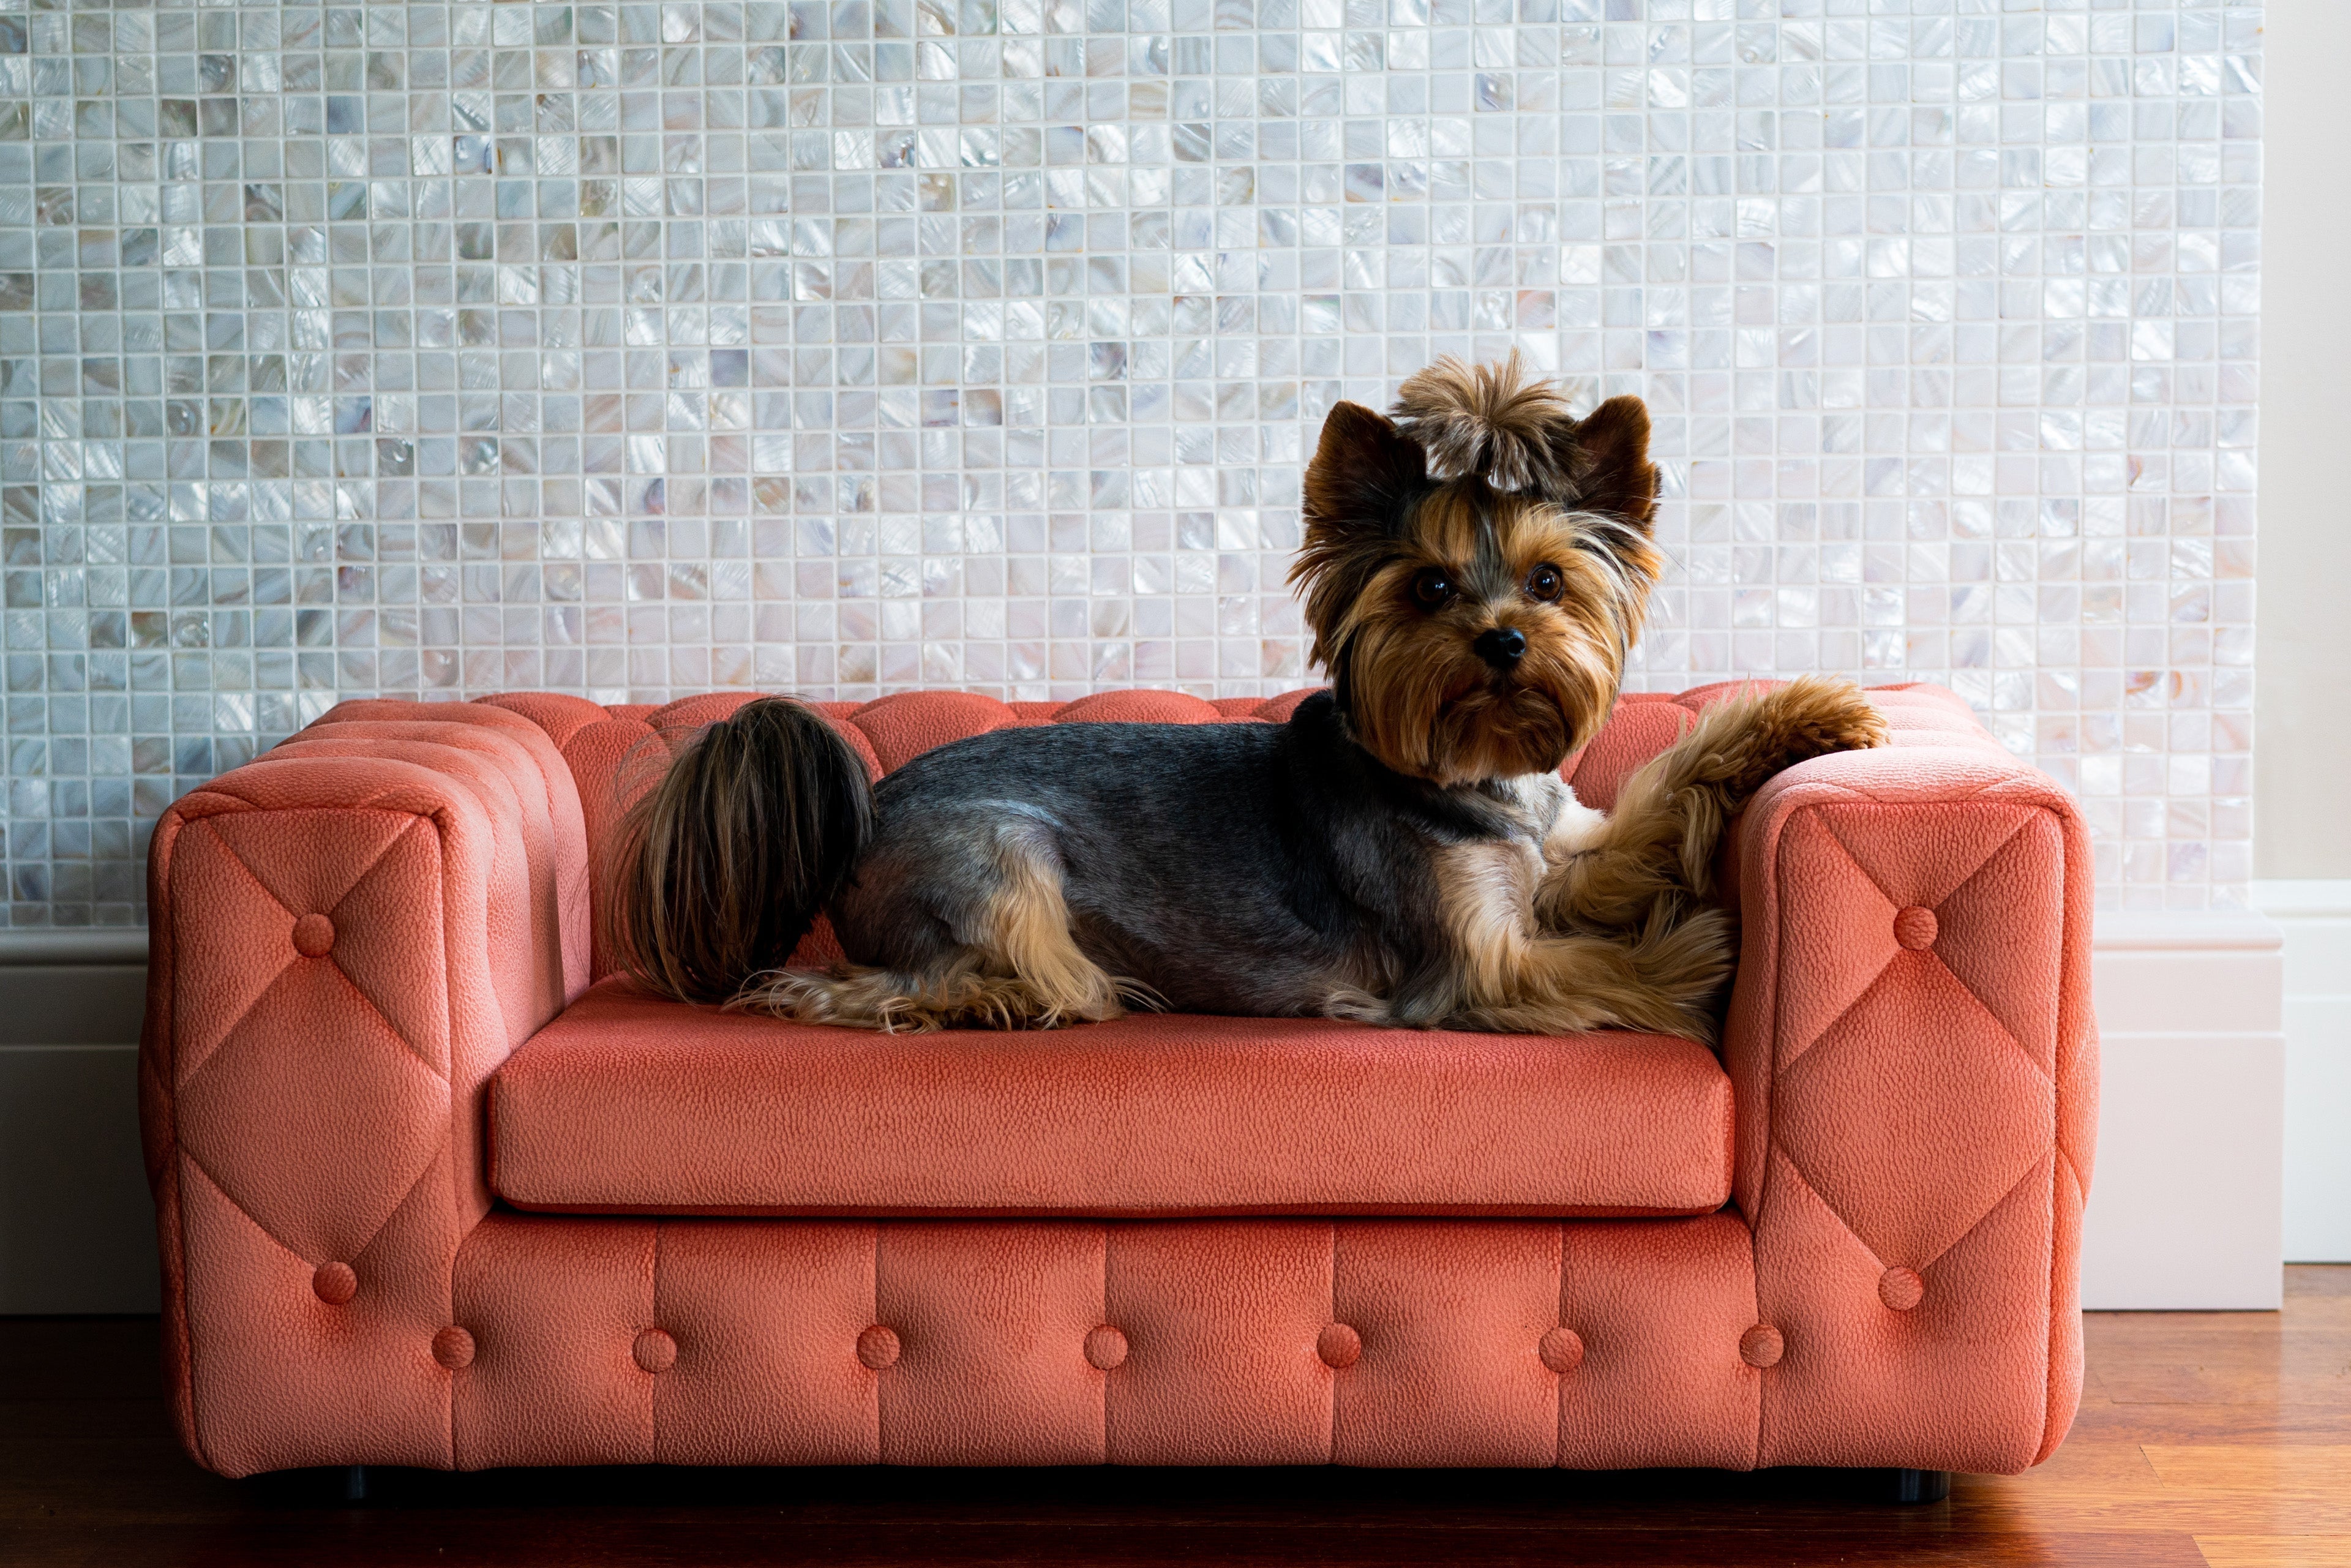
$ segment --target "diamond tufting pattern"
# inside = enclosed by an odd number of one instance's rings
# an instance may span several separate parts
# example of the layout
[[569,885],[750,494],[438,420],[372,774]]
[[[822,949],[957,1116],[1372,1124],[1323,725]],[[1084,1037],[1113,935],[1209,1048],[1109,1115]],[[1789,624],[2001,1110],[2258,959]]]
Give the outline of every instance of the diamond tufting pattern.
[[[1745,813],[1738,843],[1744,942],[1724,1055],[1740,1103],[1737,1201],[1753,1223],[1761,1314],[1787,1332],[1787,1358],[1766,1388],[1761,1448],[1765,1463],[1855,1464],[1921,1435],[1921,1411],[1939,1412],[1921,1468],[2016,1469],[2047,1456],[2062,1439],[2078,1397],[2080,1345],[2074,1281],[2081,1187],[2070,1176],[2087,1156],[2096,1044],[2086,1000],[2090,887],[2086,841],[2071,801],[2052,783],[1936,712],[1944,693],[1881,695],[1897,727],[1895,748],[1823,758],[1773,780]],[[1888,1306],[1880,1286],[1896,1270],[1919,1283],[1912,1308]]]
[[[2062,1439],[2080,1388],[2074,1260],[2095,1109],[2095,1038],[2086,999],[2089,881],[2083,830],[2062,790],[2005,757],[1948,692],[1885,688],[1893,747],[1811,762],[1773,781],[1742,818],[1728,863],[1746,936],[1723,1057],[1735,1092],[1735,1207],[1689,1219],[708,1220],[496,1213],[485,1180],[485,1084],[510,1051],[581,995],[594,975],[588,866],[617,813],[685,736],[747,699],[726,693],[651,708],[528,693],[467,705],[347,702],[292,742],[183,799],[158,825],[151,863],[153,955],[141,1096],[166,1282],[168,1368],[183,1442],[224,1474],[308,1464],[1019,1462],[1666,1465],[1856,1464],[2005,1470],[2036,1462]],[[1297,702],[1112,692],[1064,706],[937,693],[820,706],[879,771],[962,734],[1057,721],[1280,722]],[[1599,804],[1727,687],[1635,698],[1567,771],[1585,800]]]
[[[154,957],[141,1065],[143,1120],[159,1207],[173,1389],[183,1437],[204,1462],[229,1474],[308,1462],[324,1431],[363,1435],[369,1451],[391,1462],[446,1465],[451,1445],[445,1373],[413,1354],[446,1322],[450,1270],[458,1244],[489,1207],[477,1129],[485,1081],[502,1059],[586,985],[585,837],[568,768],[535,723],[497,711],[361,703],[180,800],[159,824],[151,865]],[[338,1301],[312,1288],[321,1270],[349,1270],[351,1289]]]

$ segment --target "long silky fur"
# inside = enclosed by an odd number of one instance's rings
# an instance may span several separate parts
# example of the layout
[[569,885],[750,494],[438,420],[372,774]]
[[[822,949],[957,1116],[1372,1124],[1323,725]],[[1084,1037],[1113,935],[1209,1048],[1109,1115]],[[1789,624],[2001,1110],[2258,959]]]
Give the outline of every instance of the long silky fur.
[[1395,407],[1395,417],[1428,454],[1432,476],[1445,479],[1478,475],[1497,490],[1534,492],[1557,497],[1570,490],[1572,453],[1559,438],[1574,422],[1566,401],[1553,385],[1526,378],[1519,351],[1514,350],[1503,363],[1469,366],[1452,357],[1443,358],[1402,382]]
[[1535,894],[1534,907],[1546,930],[1597,933],[1636,931],[1665,909],[1694,909],[1714,894],[1716,856],[1729,821],[1775,772],[1813,757],[1886,744],[1885,719],[1848,681],[1804,674],[1784,687],[1724,699],[1708,707],[1687,735],[1635,771],[1621,788],[1604,825],[1593,840],[1551,868]]
[[600,901],[606,949],[644,988],[673,999],[708,1004],[732,1002],[755,976],[782,967],[820,913],[845,884],[874,831],[872,795],[862,758],[819,714],[796,701],[758,698],[696,735],[622,821],[607,867],[605,894]]

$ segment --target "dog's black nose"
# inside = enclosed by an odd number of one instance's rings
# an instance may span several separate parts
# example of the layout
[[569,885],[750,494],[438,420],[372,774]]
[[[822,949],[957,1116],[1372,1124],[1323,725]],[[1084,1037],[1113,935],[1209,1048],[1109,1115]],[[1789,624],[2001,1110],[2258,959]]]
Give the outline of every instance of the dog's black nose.
[[1473,642],[1473,650],[1482,660],[1498,671],[1510,671],[1523,656],[1527,647],[1525,636],[1517,629],[1497,628],[1487,631]]

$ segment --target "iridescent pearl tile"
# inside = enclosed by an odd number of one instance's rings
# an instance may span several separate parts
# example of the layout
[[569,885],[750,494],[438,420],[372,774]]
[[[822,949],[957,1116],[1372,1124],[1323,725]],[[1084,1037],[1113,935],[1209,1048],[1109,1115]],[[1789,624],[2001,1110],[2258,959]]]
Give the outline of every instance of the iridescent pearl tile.
[[356,694],[447,697],[539,686],[622,702],[732,685],[852,698],[934,685],[1041,699],[1128,685],[1246,695],[1316,682],[1285,570],[1298,539],[1299,464],[1334,401],[1380,402],[1430,358],[1523,352],[1587,404],[1623,392],[1650,400],[1668,493],[1659,528],[1673,564],[1630,678],[1644,689],[1819,669],[1955,686],[2003,740],[2084,796],[2107,904],[2172,908],[2241,903],[2249,872],[2261,7],[2096,0],[680,0],[664,3],[0,10],[0,528],[5,528],[8,921],[26,927],[139,922],[145,833],[170,799]]

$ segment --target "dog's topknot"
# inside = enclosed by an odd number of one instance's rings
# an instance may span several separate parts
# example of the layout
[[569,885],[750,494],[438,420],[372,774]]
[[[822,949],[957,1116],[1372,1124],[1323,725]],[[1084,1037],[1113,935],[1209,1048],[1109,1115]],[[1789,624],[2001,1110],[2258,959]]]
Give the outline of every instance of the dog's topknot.
[[1426,451],[1432,476],[1445,480],[1478,474],[1497,490],[1557,493],[1569,487],[1571,450],[1564,438],[1574,423],[1566,401],[1550,383],[1524,378],[1520,353],[1515,349],[1502,364],[1469,366],[1452,357],[1443,358],[1402,382],[1395,413]]

